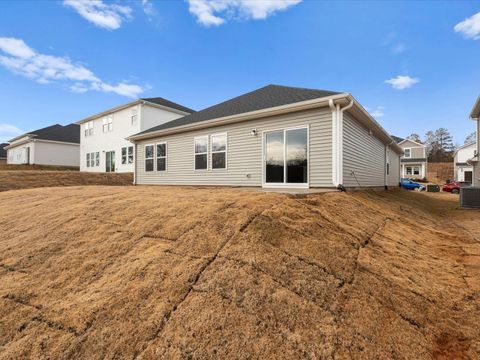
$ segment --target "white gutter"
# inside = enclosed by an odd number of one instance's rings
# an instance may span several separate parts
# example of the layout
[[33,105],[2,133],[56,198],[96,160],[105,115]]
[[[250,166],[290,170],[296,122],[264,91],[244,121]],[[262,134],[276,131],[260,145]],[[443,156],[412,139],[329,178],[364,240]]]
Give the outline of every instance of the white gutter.
[[349,104],[342,108],[339,104],[334,105],[334,100],[330,99],[328,104],[332,112],[332,181],[335,187],[343,184],[343,115],[345,111],[352,107],[354,103],[353,99],[350,100]]

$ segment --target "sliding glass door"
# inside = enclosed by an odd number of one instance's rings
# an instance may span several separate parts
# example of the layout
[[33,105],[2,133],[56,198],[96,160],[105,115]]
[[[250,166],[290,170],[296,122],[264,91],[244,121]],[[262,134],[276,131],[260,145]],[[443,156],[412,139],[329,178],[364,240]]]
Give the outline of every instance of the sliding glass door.
[[288,129],[268,132],[264,133],[264,186],[289,186],[308,187],[308,128],[304,127],[302,128]]

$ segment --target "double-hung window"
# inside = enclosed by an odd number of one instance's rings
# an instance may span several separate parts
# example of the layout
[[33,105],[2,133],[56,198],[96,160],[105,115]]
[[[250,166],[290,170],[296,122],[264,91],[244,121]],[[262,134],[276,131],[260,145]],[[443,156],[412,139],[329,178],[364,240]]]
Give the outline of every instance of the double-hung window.
[[87,153],[86,156],[86,166],[89,167],[90,167],[90,153]]
[[113,130],[113,117],[114,116],[110,115],[102,119],[103,123],[102,127],[104,133],[109,132]]
[[409,148],[405,148],[404,151],[404,157],[406,158],[410,158],[411,156],[411,149]]
[[98,166],[96,167],[100,166],[100,154],[101,153],[97,152],[95,154],[95,166]]
[[130,147],[122,147],[121,152],[121,157],[122,165],[128,164],[132,164],[133,162],[133,146],[128,146]]
[[204,136],[200,137],[194,137],[194,163],[195,161],[194,170],[208,170],[208,136]]
[[156,144],[156,155],[157,171],[166,171],[167,163],[167,147],[166,143],[160,143]]
[[146,172],[150,172],[154,171],[154,145],[145,145],[145,170]]
[[84,126],[84,135],[85,137],[93,135],[93,121],[88,121],[90,122],[86,122]]
[[211,137],[211,147],[212,165],[212,169],[226,169],[227,165],[227,134],[212,134]]

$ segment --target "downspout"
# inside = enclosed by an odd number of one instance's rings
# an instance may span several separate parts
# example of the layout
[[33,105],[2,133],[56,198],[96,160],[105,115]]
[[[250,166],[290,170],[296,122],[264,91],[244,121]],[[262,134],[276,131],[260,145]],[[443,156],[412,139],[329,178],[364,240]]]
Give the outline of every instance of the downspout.
[[387,158],[388,150],[391,145],[395,143],[395,141],[391,141],[388,145],[385,145],[385,178],[384,182],[385,190],[388,190],[388,181],[387,164]]
[[352,107],[354,103],[354,99],[351,99],[349,104],[342,108],[339,103],[335,105],[333,99],[329,99],[329,106],[332,112],[332,181],[334,186],[341,189],[345,189],[342,184],[343,182],[343,113],[347,110]]

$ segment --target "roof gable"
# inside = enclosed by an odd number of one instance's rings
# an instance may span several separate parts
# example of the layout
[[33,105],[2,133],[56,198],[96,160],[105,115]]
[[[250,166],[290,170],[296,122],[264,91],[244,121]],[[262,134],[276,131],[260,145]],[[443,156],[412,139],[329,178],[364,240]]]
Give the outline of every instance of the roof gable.
[[422,148],[426,147],[425,145],[414,141],[409,139],[405,139],[397,144],[403,148]]
[[275,85],[269,85],[261,88],[191,114],[154,127],[138,134],[144,134],[161,130],[197,123],[204,121],[250,112],[303,101],[335,95],[340,93],[332,91],[290,87]]
[[80,144],[80,126],[77,124],[71,124],[64,126],[59,124],[55,124],[50,126],[33,131],[27,133],[19,136],[11,140],[12,143],[14,140],[23,138],[28,136],[32,139],[37,139],[62,142],[75,143]]
[[171,101],[160,97],[156,97],[152,98],[142,98],[140,99],[154,104],[155,104],[182,111],[188,113],[195,113],[195,110],[189,108]]

